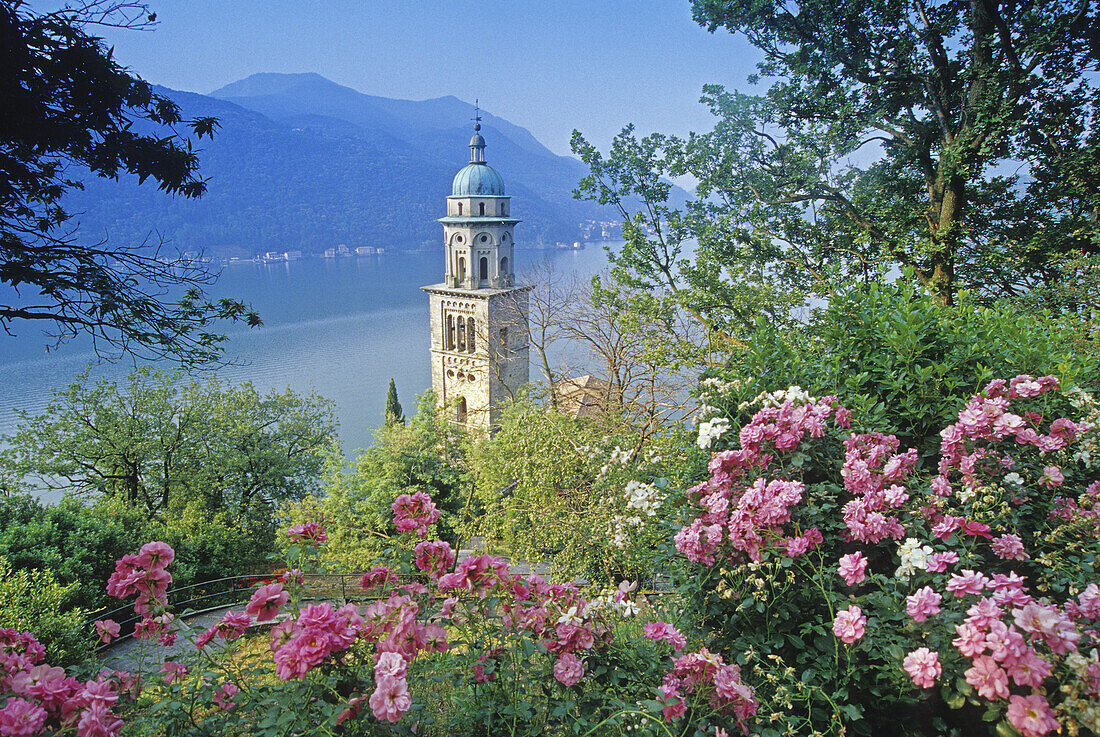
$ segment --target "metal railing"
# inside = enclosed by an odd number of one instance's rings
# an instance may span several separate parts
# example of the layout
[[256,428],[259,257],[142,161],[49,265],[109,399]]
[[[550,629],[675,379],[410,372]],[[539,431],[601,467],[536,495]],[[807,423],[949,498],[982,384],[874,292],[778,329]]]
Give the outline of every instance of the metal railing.
[[[278,575],[268,573],[216,578],[168,590],[168,606],[173,610],[177,619],[184,620],[212,612],[247,603],[258,585],[278,582]],[[364,572],[339,574],[321,573],[304,573],[305,583],[302,598],[312,600],[338,600],[343,602],[377,598],[360,589],[359,583]],[[95,620],[114,619],[116,615],[127,613],[127,618],[117,622],[120,626],[120,636],[111,643],[96,647],[97,653],[133,636],[134,626],[143,618],[133,611],[133,601],[111,610],[98,610],[90,614],[85,623],[90,628]]]

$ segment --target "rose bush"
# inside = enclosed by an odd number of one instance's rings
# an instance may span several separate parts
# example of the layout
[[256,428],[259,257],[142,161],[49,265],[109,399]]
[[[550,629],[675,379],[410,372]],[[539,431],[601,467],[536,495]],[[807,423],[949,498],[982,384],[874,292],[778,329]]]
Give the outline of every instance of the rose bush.
[[855,419],[832,396],[814,400],[794,388],[775,397],[737,432],[737,444],[712,455],[707,479],[687,491],[694,513],[676,536],[676,548],[692,565],[683,586],[694,600],[696,617],[714,631],[714,644],[738,655],[761,702],[761,735],[846,731],[850,734],[1042,734],[1100,728],[1100,666],[1097,657],[1100,592],[1096,583],[1100,471],[1092,453],[1097,438],[1096,401],[1077,389],[1061,391],[1055,377],[992,380],[942,432],[938,464],[922,468],[917,450],[903,449],[895,436],[849,430]]
[[[290,529],[295,559],[280,581],[259,586],[242,612],[231,611],[195,639],[195,662],[159,658],[147,674],[103,673],[83,684],[42,662],[42,650],[30,633],[0,632],[0,735],[28,735],[74,731],[80,737],[117,736],[126,717],[135,729],[174,734],[466,734],[619,733],[628,726],[666,735],[681,735],[705,728],[718,735],[747,719],[756,710],[752,690],[741,681],[739,667],[705,648],[682,653],[688,642],[676,627],[664,621],[642,624],[629,616],[648,603],[631,598],[635,587],[624,585],[599,601],[588,601],[576,585],[552,583],[537,575],[515,575],[503,559],[485,553],[455,563],[455,553],[445,541],[421,541],[385,566],[377,566],[362,576],[364,604],[303,600],[303,569],[321,564],[326,531],[313,521]],[[118,560],[107,587],[113,597],[132,598],[140,619],[134,635],[152,647],[172,644],[187,631],[166,607],[174,551],[162,542],[152,542]],[[427,494],[395,500],[394,513],[417,540],[432,521],[434,506]],[[255,624],[276,621],[259,648],[248,648],[246,634]],[[106,642],[120,632],[114,621],[96,622],[96,633]]]

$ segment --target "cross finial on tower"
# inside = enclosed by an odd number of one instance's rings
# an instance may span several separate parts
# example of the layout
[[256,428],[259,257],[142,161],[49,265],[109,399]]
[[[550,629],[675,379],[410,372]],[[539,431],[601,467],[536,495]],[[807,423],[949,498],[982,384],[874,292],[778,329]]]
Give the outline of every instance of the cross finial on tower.
[[479,100],[475,97],[475,117],[472,119],[476,122],[474,127],[475,131],[480,131],[480,123],[481,119],[479,107]]

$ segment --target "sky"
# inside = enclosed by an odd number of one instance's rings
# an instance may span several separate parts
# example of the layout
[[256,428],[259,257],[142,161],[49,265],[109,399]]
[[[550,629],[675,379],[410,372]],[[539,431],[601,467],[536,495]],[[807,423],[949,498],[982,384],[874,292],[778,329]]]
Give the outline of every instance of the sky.
[[323,0],[311,4],[296,0],[151,0],[149,8],[157,14],[156,29],[148,32],[103,28],[94,31],[114,47],[117,60],[147,81],[176,89],[205,93],[258,72],[315,72],[333,81],[371,95],[416,100],[451,95],[470,102],[479,99],[483,108],[527,129],[554,152],[568,155],[571,132],[577,128],[604,151],[626,123],[635,123],[639,133],[661,132],[681,135],[711,129],[714,120],[699,98],[704,84],[715,83],[744,90],[759,55],[744,39],[721,29],[712,35],[692,21],[689,0],[448,0]]

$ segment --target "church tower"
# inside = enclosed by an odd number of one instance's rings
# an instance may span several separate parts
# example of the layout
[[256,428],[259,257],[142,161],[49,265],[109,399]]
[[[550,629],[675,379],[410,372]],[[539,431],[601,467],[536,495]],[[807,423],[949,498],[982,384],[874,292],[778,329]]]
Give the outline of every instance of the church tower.
[[440,219],[444,232],[445,259],[444,282],[421,288],[429,294],[431,338],[432,386],[438,400],[448,408],[453,422],[470,430],[485,431],[499,424],[499,407],[529,380],[528,334],[528,286],[515,287],[513,227],[520,221],[511,217],[510,205],[501,176],[485,162],[485,141],[480,132],[480,116],[476,116],[469,163],[455,175],[445,217]]

